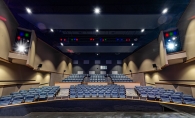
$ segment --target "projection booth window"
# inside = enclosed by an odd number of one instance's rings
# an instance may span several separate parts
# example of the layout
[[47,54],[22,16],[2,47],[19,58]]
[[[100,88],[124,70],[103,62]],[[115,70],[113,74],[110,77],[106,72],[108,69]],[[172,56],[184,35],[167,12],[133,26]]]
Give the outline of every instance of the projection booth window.
[[101,71],[102,70],[106,70],[107,68],[107,66],[100,66]]

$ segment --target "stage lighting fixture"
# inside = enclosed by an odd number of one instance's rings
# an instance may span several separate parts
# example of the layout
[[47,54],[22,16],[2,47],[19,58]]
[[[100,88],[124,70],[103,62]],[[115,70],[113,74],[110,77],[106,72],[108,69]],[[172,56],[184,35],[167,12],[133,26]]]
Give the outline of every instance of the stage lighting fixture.
[[168,43],[167,46],[168,50],[174,50],[175,48],[175,47],[174,43]]
[[50,31],[53,32],[55,31],[51,28]]
[[98,54],[97,55],[98,57]]
[[173,40],[177,39],[177,37],[172,37]]
[[96,43],[96,47],[97,46],[100,44]]
[[132,43],[132,47],[134,44],[135,43]]
[[95,8],[94,11],[95,14],[100,14],[100,8]]
[[63,43],[59,43],[61,44],[62,47],[63,45]]
[[21,54],[25,54],[26,51],[27,53],[27,44],[26,43],[22,43],[20,40],[20,42],[16,43],[16,50],[15,48],[16,52],[17,52]]
[[31,9],[27,7],[26,10],[28,14],[32,14],[32,13]]
[[146,29],[141,29],[142,34],[145,30]]
[[96,28],[96,32],[99,32],[98,28],[97,30]]
[[165,8],[162,12],[162,14],[166,14],[168,12],[168,8]]

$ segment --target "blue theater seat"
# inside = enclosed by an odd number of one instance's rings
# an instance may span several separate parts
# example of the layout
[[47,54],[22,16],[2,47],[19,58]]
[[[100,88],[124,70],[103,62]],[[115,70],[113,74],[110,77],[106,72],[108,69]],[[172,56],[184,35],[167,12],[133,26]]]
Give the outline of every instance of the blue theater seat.
[[12,99],[12,97],[1,97],[0,100],[0,106],[4,106],[9,105]]
[[181,96],[172,95],[171,98],[172,102],[182,104],[182,100]]
[[168,95],[162,94],[160,97],[161,101],[164,102],[170,102],[170,97]]
[[118,92],[114,91],[116,92],[112,92],[111,94],[112,98],[118,98]]
[[24,101],[24,97],[22,96],[17,96],[13,97],[13,99],[12,104],[19,104],[23,102]]
[[188,104],[195,105],[195,98],[191,97],[186,96],[188,97],[183,97],[183,102],[184,104]]
[[119,98],[126,98],[126,97],[125,93],[121,92],[119,94]]
[[148,99],[153,100],[155,100],[156,97],[154,92],[148,92],[147,95]]
[[55,91],[51,91],[47,93],[47,96],[51,98],[51,97],[55,97],[55,93],[57,93]]
[[106,92],[105,95],[106,98],[110,98],[111,96],[110,97],[110,92]]
[[104,91],[99,91],[98,96],[99,98],[103,98],[104,96]]
[[84,97],[83,92],[78,92],[77,95],[78,98],[83,98]]
[[31,95],[29,94],[25,96],[25,102],[33,102],[35,99],[35,95]]
[[39,99],[47,99],[47,93],[45,92],[41,92],[39,95]]
[[140,96],[141,97],[147,98],[145,97],[147,97],[147,93],[145,91],[141,91]]
[[97,92],[92,92],[91,95],[93,97],[97,97]]
[[70,92],[70,98],[76,98],[77,96],[76,97],[76,92],[72,92],[71,94]]
[[86,91],[84,97],[87,98],[91,97],[91,95],[89,91]]

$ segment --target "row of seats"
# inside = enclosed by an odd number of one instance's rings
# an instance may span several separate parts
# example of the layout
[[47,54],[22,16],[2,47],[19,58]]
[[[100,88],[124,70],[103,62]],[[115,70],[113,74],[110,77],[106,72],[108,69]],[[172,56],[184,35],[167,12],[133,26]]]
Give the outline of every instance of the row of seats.
[[18,92],[14,92],[9,94],[11,95],[3,96],[0,98],[0,106],[2,106],[12,104],[17,104],[25,102],[32,102],[38,100],[46,99],[50,97],[55,97],[58,92],[59,92],[60,88],[59,86],[44,86],[41,88],[31,88],[28,90],[21,90]]
[[107,81],[105,77],[105,75],[99,74],[93,74],[95,75],[90,75],[89,80],[90,78],[90,82],[106,82]]
[[86,76],[85,74],[72,74],[63,80],[61,81],[64,82],[82,82],[83,80]]
[[183,94],[183,92],[176,92],[173,90],[166,90],[163,88],[157,88],[150,86],[136,86],[135,89],[140,97],[149,98],[147,99],[156,100],[160,100],[164,102],[172,102],[182,104],[190,104],[195,105],[195,99],[190,95]]
[[78,85],[74,86],[72,85],[69,90],[69,97],[72,98],[91,98],[89,97],[95,98],[99,97],[100,98],[126,98],[126,90],[124,86],[116,85],[99,85],[101,86],[95,85]]
[[126,76],[122,74],[111,74],[109,75],[113,82],[133,82],[133,80],[132,80]]

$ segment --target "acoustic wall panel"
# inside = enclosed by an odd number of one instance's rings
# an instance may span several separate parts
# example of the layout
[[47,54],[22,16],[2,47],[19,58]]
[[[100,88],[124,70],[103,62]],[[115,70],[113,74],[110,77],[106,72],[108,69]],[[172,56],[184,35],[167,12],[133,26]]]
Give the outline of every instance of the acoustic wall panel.
[[89,60],[84,60],[83,64],[89,64]]
[[99,60],[95,60],[95,64],[100,64],[102,62]]
[[106,64],[112,64],[112,60],[106,60]]

